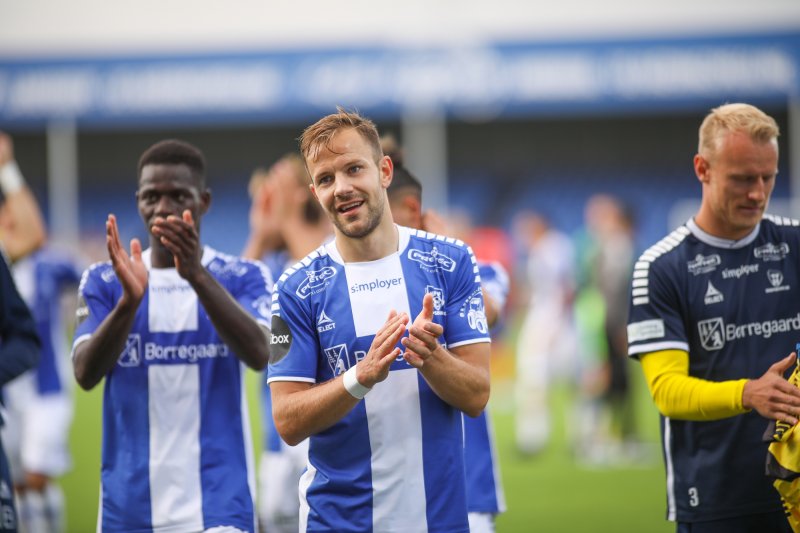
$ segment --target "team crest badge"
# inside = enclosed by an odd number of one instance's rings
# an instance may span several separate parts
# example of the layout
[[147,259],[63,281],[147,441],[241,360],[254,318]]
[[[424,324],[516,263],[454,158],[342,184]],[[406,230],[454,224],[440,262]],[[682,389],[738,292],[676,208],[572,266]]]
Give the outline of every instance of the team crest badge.
[[715,351],[721,349],[724,345],[724,325],[722,317],[716,317],[718,318],[709,319],[698,322],[698,329],[702,347],[709,351]]
[[141,344],[141,338],[139,334],[130,334],[127,339],[122,353],[118,361],[118,364],[123,367],[136,367],[140,365],[142,357]]
[[351,363],[346,344],[340,344],[329,348],[325,348],[324,351],[327,361],[334,375],[337,376],[343,373],[351,367],[354,362]]
[[443,290],[437,287],[431,285],[427,285],[424,292],[432,294],[433,298],[434,312],[435,315],[441,315],[445,314],[444,309],[445,305],[445,301],[444,294]]

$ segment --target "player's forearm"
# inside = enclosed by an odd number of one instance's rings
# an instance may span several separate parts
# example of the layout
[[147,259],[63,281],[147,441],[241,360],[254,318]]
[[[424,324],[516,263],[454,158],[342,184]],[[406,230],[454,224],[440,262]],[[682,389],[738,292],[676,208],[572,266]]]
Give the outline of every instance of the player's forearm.
[[454,355],[442,347],[434,352],[431,356],[419,370],[434,392],[445,402],[472,417],[478,416],[483,410],[488,402],[490,391],[490,376],[488,366],[488,344],[485,344],[486,352],[485,357],[487,364],[480,360],[481,356],[463,359]]
[[746,379],[715,382],[688,376],[688,353],[677,351],[666,351],[645,355],[642,359],[642,365],[651,394],[658,409],[665,416],[676,419],[700,421],[708,421],[731,417],[748,411],[742,404],[742,394]]
[[306,383],[286,382],[274,382],[270,385],[272,397],[272,413],[277,431],[287,444],[294,446],[312,435],[328,429],[347,415],[359,401],[344,388],[342,375],[322,384],[313,386]]
[[204,268],[198,280],[190,281],[216,330],[220,337],[247,366],[256,370],[261,370],[265,368],[268,362],[268,334],[265,327],[260,325],[251,315],[246,312],[224,287],[219,284]]
[[5,208],[9,215],[10,223],[4,228],[3,237],[3,244],[12,262],[25,257],[42,246],[46,239],[46,232],[43,218],[38,205],[30,190],[25,186],[6,197]]
[[76,346],[73,357],[73,369],[76,380],[83,390],[90,390],[95,386],[112,370],[124,349],[129,334],[133,324],[138,303],[130,303],[121,300],[104,320],[93,334],[85,341]]

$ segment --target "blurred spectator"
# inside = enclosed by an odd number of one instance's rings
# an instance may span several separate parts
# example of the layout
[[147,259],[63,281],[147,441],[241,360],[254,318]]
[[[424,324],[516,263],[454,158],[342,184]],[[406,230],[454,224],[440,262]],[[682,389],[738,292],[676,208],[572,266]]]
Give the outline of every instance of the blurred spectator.
[[517,346],[516,405],[516,441],[519,451],[526,454],[536,454],[544,448],[550,438],[551,418],[549,397],[551,381],[560,371],[570,367],[576,347],[574,340],[575,335],[572,314],[572,303],[574,292],[573,247],[568,237],[550,226],[543,216],[530,212],[524,212],[517,217],[514,223],[516,234],[527,251],[526,281],[530,292],[528,309],[520,330]]
[[[257,169],[250,178],[249,191],[251,197],[250,222],[250,234],[242,254],[246,258],[262,260],[269,266],[275,280],[288,268],[318,247],[332,234],[330,222],[309,189],[310,180],[301,157],[293,152],[283,156],[268,169]],[[297,532],[300,501],[298,494],[300,476],[306,467],[308,446],[307,440],[295,446],[288,446],[279,436],[274,424],[270,390],[264,377],[262,393],[262,419],[264,431],[264,443],[259,470],[259,519],[261,528],[267,532]]]

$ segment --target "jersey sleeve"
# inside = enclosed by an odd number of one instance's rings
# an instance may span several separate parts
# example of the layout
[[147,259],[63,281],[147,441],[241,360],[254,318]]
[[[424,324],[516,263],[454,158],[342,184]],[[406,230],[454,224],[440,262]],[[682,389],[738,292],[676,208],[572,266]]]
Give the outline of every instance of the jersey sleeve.
[[477,262],[470,248],[466,247],[453,273],[452,282],[449,286],[449,293],[446,300],[446,320],[444,326],[444,337],[448,348],[480,342],[490,342],[483,298],[481,290],[481,280]]
[[88,268],[82,275],[78,291],[79,299],[76,312],[76,327],[73,344],[73,348],[90,336],[99,326],[105,318],[111,311],[116,303],[116,299],[109,283],[103,280],[103,276],[115,276],[110,266],[101,264]]
[[280,280],[275,289],[272,308],[272,326],[270,340],[270,363],[268,367],[268,383],[275,381],[298,381],[314,383],[317,381],[317,367],[319,359],[319,345],[314,328],[314,320],[305,301],[298,298]]
[[273,282],[271,274],[266,266],[258,261],[246,261],[247,270],[241,281],[237,294],[233,295],[237,302],[263,326],[270,327],[272,313],[271,309]]
[[498,262],[491,263],[480,265],[479,271],[481,279],[481,284],[488,294],[493,298],[497,305],[498,309],[504,309],[507,298],[510,284],[509,277],[504,267]]
[[635,266],[631,293],[629,318],[627,327],[628,345],[628,355],[634,357],[651,352],[667,350],[676,350],[689,351],[688,337],[681,314],[681,292],[678,286],[677,273],[672,273],[659,262],[647,262],[640,259]]

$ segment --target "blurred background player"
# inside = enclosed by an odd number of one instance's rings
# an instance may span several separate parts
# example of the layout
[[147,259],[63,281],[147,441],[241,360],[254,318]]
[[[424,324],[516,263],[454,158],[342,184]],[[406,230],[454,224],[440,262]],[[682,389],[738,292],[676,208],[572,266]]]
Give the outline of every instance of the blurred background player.
[[553,228],[542,215],[531,212],[522,212],[515,220],[515,231],[527,250],[526,281],[530,295],[528,308],[521,326],[517,346],[517,370],[515,391],[516,405],[516,441],[518,450],[524,454],[536,454],[544,448],[549,440],[551,429],[551,382],[561,369],[571,368],[577,347],[572,306],[575,291],[574,278],[574,250],[569,237]]
[[14,157],[13,140],[6,134],[0,131],[0,191],[3,197],[3,202],[0,211],[0,237],[5,253],[12,263],[36,250],[43,245],[46,239],[46,232],[44,220],[37,201],[26,183]]
[[16,490],[21,530],[32,532],[58,532],[64,529],[64,498],[56,479],[67,471],[71,465],[68,440],[73,413],[72,381],[68,351],[68,335],[70,327],[64,319],[74,316],[76,290],[80,277],[79,268],[69,254],[50,247],[45,247],[16,262],[12,269],[19,292],[32,312],[42,344],[40,361],[36,368],[11,382],[3,389],[4,401],[3,416],[11,422],[2,429],[3,440],[6,444]]
[[572,425],[572,440],[576,459],[587,464],[602,465],[637,460],[638,447],[629,373],[630,362],[627,357],[627,336],[626,331],[630,278],[633,268],[633,226],[631,215],[619,199],[608,194],[594,194],[587,200],[584,210],[584,227],[576,234],[576,278],[577,290],[574,304],[576,329],[580,348],[576,356],[577,399],[573,414],[577,423]]
[[[10,383],[37,364],[41,356],[41,345],[36,330],[36,325],[27,306],[20,296],[13,280],[7,260],[19,260],[40,247],[46,238],[43,219],[36,200],[28,188],[14,158],[13,143],[9,136],[0,131],[0,190],[3,194],[3,202],[0,208],[0,247],[2,254],[0,269],[0,385],[3,389],[4,397]],[[0,449],[0,531],[17,531],[20,525],[14,509],[14,492],[9,462],[4,451]],[[18,424],[20,420],[2,420],[3,433],[8,432],[10,424]]]
[[[496,515],[505,511],[505,502],[500,475],[500,469],[494,444],[494,433],[487,408],[476,418],[462,415],[464,428],[464,447],[468,516],[471,533],[493,533]],[[380,140],[383,150],[394,162],[393,178],[387,192],[394,223],[416,229],[422,229],[439,235],[454,236],[445,219],[432,210],[422,211],[422,184],[403,164],[402,151],[393,136],[385,136]],[[488,327],[493,329],[498,323],[506,301],[509,289],[509,278],[506,271],[499,262],[483,262],[478,260],[479,270]]]
[[[246,258],[261,260],[268,266],[275,280],[287,269],[323,243],[331,234],[331,224],[309,189],[310,179],[300,156],[294,152],[283,156],[268,169],[257,169],[252,175],[249,186],[251,200],[250,219],[250,233],[242,255]],[[262,395],[262,414],[264,447],[259,468],[259,519],[262,532],[297,532],[300,501],[298,494],[299,479],[306,466],[308,445],[307,439],[295,446],[288,446],[278,435],[273,419],[270,389],[264,375]]]
[[[63,319],[75,303],[73,289],[77,288],[80,272],[71,257],[50,247],[40,248],[46,237],[44,222],[36,200],[24,184],[20,189],[4,194],[4,201],[0,206],[0,241],[10,243],[14,261],[11,269],[19,292],[33,314],[41,344],[40,360],[36,368],[18,377],[3,388],[3,416],[7,421],[2,430],[2,437],[6,447],[17,499],[20,530],[30,532],[59,532],[64,528],[64,497],[54,478],[66,473],[71,463],[67,440],[73,412],[71,378],[67,353],[67,325]],[[1,172],[6,173],[10,164],[13,172],[22,178],[13,156],[13,144],[8,136],[0,133],[0,161],[4,166]],[[73,295],[70,302],[63,301]]]

